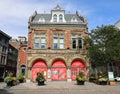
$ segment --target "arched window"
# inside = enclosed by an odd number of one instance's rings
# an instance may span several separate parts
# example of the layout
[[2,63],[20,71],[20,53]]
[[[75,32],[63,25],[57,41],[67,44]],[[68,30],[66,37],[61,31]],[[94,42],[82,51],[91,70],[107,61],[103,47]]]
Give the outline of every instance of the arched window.
[[53,17],[53,22],[57,22],[57,15],[55,13]]
[[62,22],[63,20],[63,15],[61,13],[59,16],[59,22]]

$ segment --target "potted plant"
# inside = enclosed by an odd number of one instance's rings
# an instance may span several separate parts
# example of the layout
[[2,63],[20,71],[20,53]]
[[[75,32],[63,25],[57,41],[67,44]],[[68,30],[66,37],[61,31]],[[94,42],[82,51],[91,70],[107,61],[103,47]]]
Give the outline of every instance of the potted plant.
[[45,80],[46,81],[44,76],[44,72],[41,72],[37,73],[36,81],[38,82],[38,85],[44,85]]
[[95,74],[91,74],[89,77],[89,82],[94,82],[96,79]]
[[21,73],[20,73],[17,78],[19,82],[20,83],[26,82],[25,81],[25,76]]
[[101,85],[107,85],[108,79],[108,77],[104,74],[106,73],[100,72],[98,76],[98,84]]
[[82,71],[78,73],[80,74],[76,76],[77,85],[84,85],[85,81],[84,71],[83,73]]
[[12,76],[12,73],[9,73],[8,76],[7,75],[4,79],[5,84],[6,82],[6,87],[9,86],[13,86],[17,84],[17,78]]

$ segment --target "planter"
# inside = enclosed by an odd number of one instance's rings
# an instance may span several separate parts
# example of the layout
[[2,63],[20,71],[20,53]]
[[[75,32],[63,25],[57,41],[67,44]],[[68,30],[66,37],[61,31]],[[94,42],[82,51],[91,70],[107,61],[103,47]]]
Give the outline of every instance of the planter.
[[116,84],[116,82],[112,81],[110,81],[109,84],[111,86],[115,86]]
[[107,81],[99,81],[98,84],[101,85],[107,85]]
[[15,81],[11,81],[7,83],[7,86],[13,86],[17,85],[17,82]]
[[39,82],[38,80],[38,84],[39,86],[44,85],[44,81]]
[[85,81],[77,81],[77,85],[84,85],[85,83]]
[[95,82],[96,79],[94,78],[89,78],[89,82]]
[[25,79],[19,79],[19,83],[24,83],[25,81]]
[[42,85],[44,85],[45,77],[44,76],[44,72],[40,72],[37,74],[36,81],[37,81],[39,86]]

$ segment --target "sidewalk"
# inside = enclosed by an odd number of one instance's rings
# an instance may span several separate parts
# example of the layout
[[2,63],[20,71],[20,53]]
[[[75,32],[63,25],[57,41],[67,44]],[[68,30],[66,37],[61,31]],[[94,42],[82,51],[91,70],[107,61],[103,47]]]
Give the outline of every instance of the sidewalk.
[[4,82],[0,82],[0,89],[4,89],[5,85],[5,83]]
[[[120,92],[120,82],[115,85],[116,86],[104,85],[99,85],[92,83],[86,81],[85,84],[86,85],[76,85],[76,81],[68,82],[66,82],[62,81],[64,82],[58,81],[48,81],[50,82],[46,82],[44,86],[38,86],[37,83],[30,82],[18,84],[18,85],[10,87],[9,90],[15,90],[13,89],[18,90],[22,90],[31,89],[29,90],[34,89],[39,89],[40,91],[40,89],[44,90],[45,89],[46,90],[51,89],[55,90],[53,89],[64,89],[62,90],[68,89],[77,90],[75,89],[88,90],[101,90],[99,89],[103,90],[101,89],[109,91],[112,90],[119,90]],[[0,89],[5,89],[5,83],[3,82],[1,83],[0,84]]]
[[41,91],[41,94],[120,94],[120,82],[118,83],[116,83],[118,84],[114,86],[106,85],[99,85],[92,83],[86,81],[85,84],[86,85],[76,85],[76,82],[75,81],[71,82],[64,82],[58,81],[54,82],[56,81],[52,81],[50,82],[46,82],[44,86],[38,86],[37,83],[28,82],[26,83],[22,83],[18,85],[14,86],[11,87],[6,89],[7,88],[4,88],[5,83],[4,85],[4,83],[0,83],[0,94],[39,94]]

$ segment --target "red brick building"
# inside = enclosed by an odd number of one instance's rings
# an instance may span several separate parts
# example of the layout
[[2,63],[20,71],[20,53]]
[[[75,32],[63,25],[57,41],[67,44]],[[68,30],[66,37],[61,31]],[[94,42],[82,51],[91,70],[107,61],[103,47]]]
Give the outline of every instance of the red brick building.
[[18,59],[17,71],[17,75],[20,75],[18,74],[23,73],[25,76],[26,72],[26,66],[27,58],[26,60],[27,56],[27,38],[23,36],[19,36],[18,38],[19,44],[19,52],[18,56],[19,54]]
[[31,80],[35,81],[36,76],[38,72],[43,71],[44,71],[44,74],[47,80],[53,80],[53,81],[57,80],[61,81],[65,80],[68,81],[75,80],[76,76],[81,70],[85,72],[84,73],[87,77],[89,70],[89,60],[87,56],[87,51],[86,46],[83,40],[87,38],[88,38],[88,24],[85,18],[86,17],[81,16],[77,11],[75,14],[67,14],[66,15],[65,10],[63,10],[58,4],[51,12],[50,14],[38,14],[35,10],[35,13],[31,16],[30,16],[28,24],[28,43],[27,56],[26,73],[26,77]]

